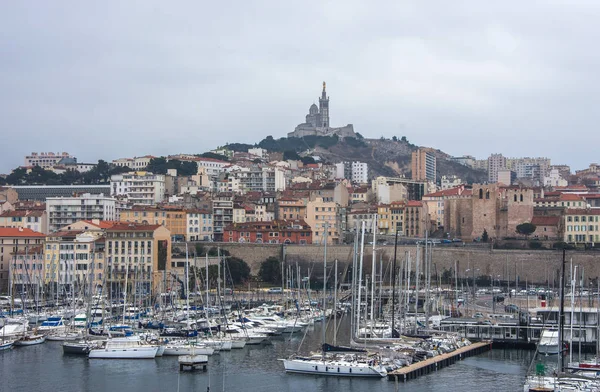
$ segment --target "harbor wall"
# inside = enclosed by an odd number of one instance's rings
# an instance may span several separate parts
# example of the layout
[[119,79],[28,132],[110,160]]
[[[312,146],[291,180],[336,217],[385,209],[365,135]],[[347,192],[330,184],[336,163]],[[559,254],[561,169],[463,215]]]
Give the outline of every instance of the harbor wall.
[[[562,258],[562,251],[540,250],[496,250],[485,247],[437,246],[433,248],[432,263],[432,273],[442,274],[451,270],[454,278],[454,268],[458,269],[458,278],[491,277],[495,280],[505,281],[507,278],[514,282],[516,276],[521,283],[527,281],[536,284],[558,282],[558,275]],[[324,247],[320,245],[247,244],[233,243],[214,243],[209,246],[217,246],[230,252],[231,256],[238,257],[246,261],[250,266],[253,274],[257,273],[261,263],[269,257],[275,257],[281,260],[285,257],[287,263],[304,265],[313,264],[318,271],[324,257]],[[571,261],[584,270],[586,280],[600,276],[600,252],[592,251],[566,251],[567,264]],[[353,245],[331,245],[327,247],[328,264],[338,259],[340,271],[352,262]],[[385,269],[393,259],[394,245],[376,245],[376,257],[378,265],[381,257]],[[413,271],[417,246],[398,246],[397,255],[398,266],[403,261],[408,253],[413,261]],[[372,261],[372,245],[365,244],[364,253],[364,270],[369,274]],[[420,247],[420,259],[424,256],[423,247]],[[183,243],[173,245],[184,247]]]

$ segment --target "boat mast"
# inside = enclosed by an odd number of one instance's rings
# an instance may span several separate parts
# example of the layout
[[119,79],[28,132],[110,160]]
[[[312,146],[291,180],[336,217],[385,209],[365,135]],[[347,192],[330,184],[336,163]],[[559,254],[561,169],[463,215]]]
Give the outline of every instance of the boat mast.
[[370,318],[373,329],[374,323],[374,304],[375,292],[376,278],[375,280],[376,272],[376,249],[375,247],[376,243],[377,221],[377,216],[376,214],[373,220],[372,255],[371,281],[371,307]]
[[360,246],[361,248],[360,253],[360,257],[358,275],[358,290],[357,301],[356,322],[356,331],[358,331],[360,327],[360,318],[361,304],[362,282],[362,270],[363,266],[364,248],[365,223],[363,220],[362,225],[361,243]]
[[[334,304],[333,308],[334,316],[334,329],[333,342],[334,346],[337,346],[337,291],[338,285],[337,281],[338,275],[338,261],[336,258],[334,266]],[[325,323],[325,321],[322,322]]]
[[559,293],[560,293],[559,323],[559,370],[561,374],[564,370],[564,357],[562,354],[562,349],[564,337],[564,325],[565,321],[564,308],[564,291],[565,281],[564,283],[566,260],[566,251],[567,250],[563,249],[563,254],[561,268],[560,289]]
[[392,303],[391,316],[392,338],[396,337],[395,336],[395,309],[396,287],[396,268],[397,254],[398,232],[398,228],[396,227],[394,246],[394,255],[392,269]]
[[[324,262],[323,281],[322,314],[323,319],[322,322],[322,345],[324,345],[326,340],[326,326],[327,326],[325,318],[326,301],[327,279],[327,236],[329,227],[326,221],[324,228],[323,238],[324,242]],[[323,359],[325,356],[325,352],[323,349]]]

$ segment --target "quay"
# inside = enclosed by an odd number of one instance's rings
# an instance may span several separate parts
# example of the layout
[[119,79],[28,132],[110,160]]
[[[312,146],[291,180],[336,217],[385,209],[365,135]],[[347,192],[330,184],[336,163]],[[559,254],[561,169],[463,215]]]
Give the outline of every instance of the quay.
[[202,366],[202,370],[205,371],[207,370],[208,359],[208,355],[184,355],[178,357],[178,360],[180,371],[184,371],[186,367],[193,371]]
[[406,381],[431,372],[436,371],[442,368],[450,365],[458,361],[471,356],[480,354],[489,350],[491,351],[492,343],[488,341],[475,343],[468,346],[462,347],[450,353],[443,354],[413,364],[396,370],[388,374],[388,381],[401,381],[406,382]]

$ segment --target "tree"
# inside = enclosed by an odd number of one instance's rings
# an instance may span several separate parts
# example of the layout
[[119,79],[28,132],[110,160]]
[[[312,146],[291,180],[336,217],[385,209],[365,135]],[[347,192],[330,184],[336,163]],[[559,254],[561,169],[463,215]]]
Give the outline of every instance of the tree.
[[27,176],[27,170],[24,168],[15,168],[6,178],[6,183],[12,185],[19,185],[25,182],[25,180]]
[[533,224],[529,222],[525,222],[527,223],[523,223],[516,226],[516,232],[527,237],[536,231],[537,227]]
[[262,281],[276,284],[281,281],[281,263],[279,259],[275,257],[270,257],[261,263],[261,265],[258,274]]
[[301,159],[300,155],[295,151],[291,150],[287,150],[283,152],[283,159],[284,161],[291,160],[300,161]]
[[234,284],[239,284],[243,283],[249,279],[250,275],[250,268],[248,264],[243,260],[239,258],[235,257],[231,257],[226,260],[224,268],[228,273],[229,278],[230,277]]
[[406,136],[402,136],[401,139],[401,141],[405,143],[409,143]]
[[398,140],[397,136],[393,136],[392,139],[394,142],[397,142]]
[[484,229],[483,233],[481,238],[482,242],[488,242],[489,238],[489,236],[486,229]]

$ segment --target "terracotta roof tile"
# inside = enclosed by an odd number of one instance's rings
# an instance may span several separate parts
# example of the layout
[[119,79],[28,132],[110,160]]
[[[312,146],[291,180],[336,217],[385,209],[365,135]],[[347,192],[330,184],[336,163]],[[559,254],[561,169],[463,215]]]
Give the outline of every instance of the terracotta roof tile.
[[39,237],[43,238],[45,235],[27,228],[0,228],[0,237]]

